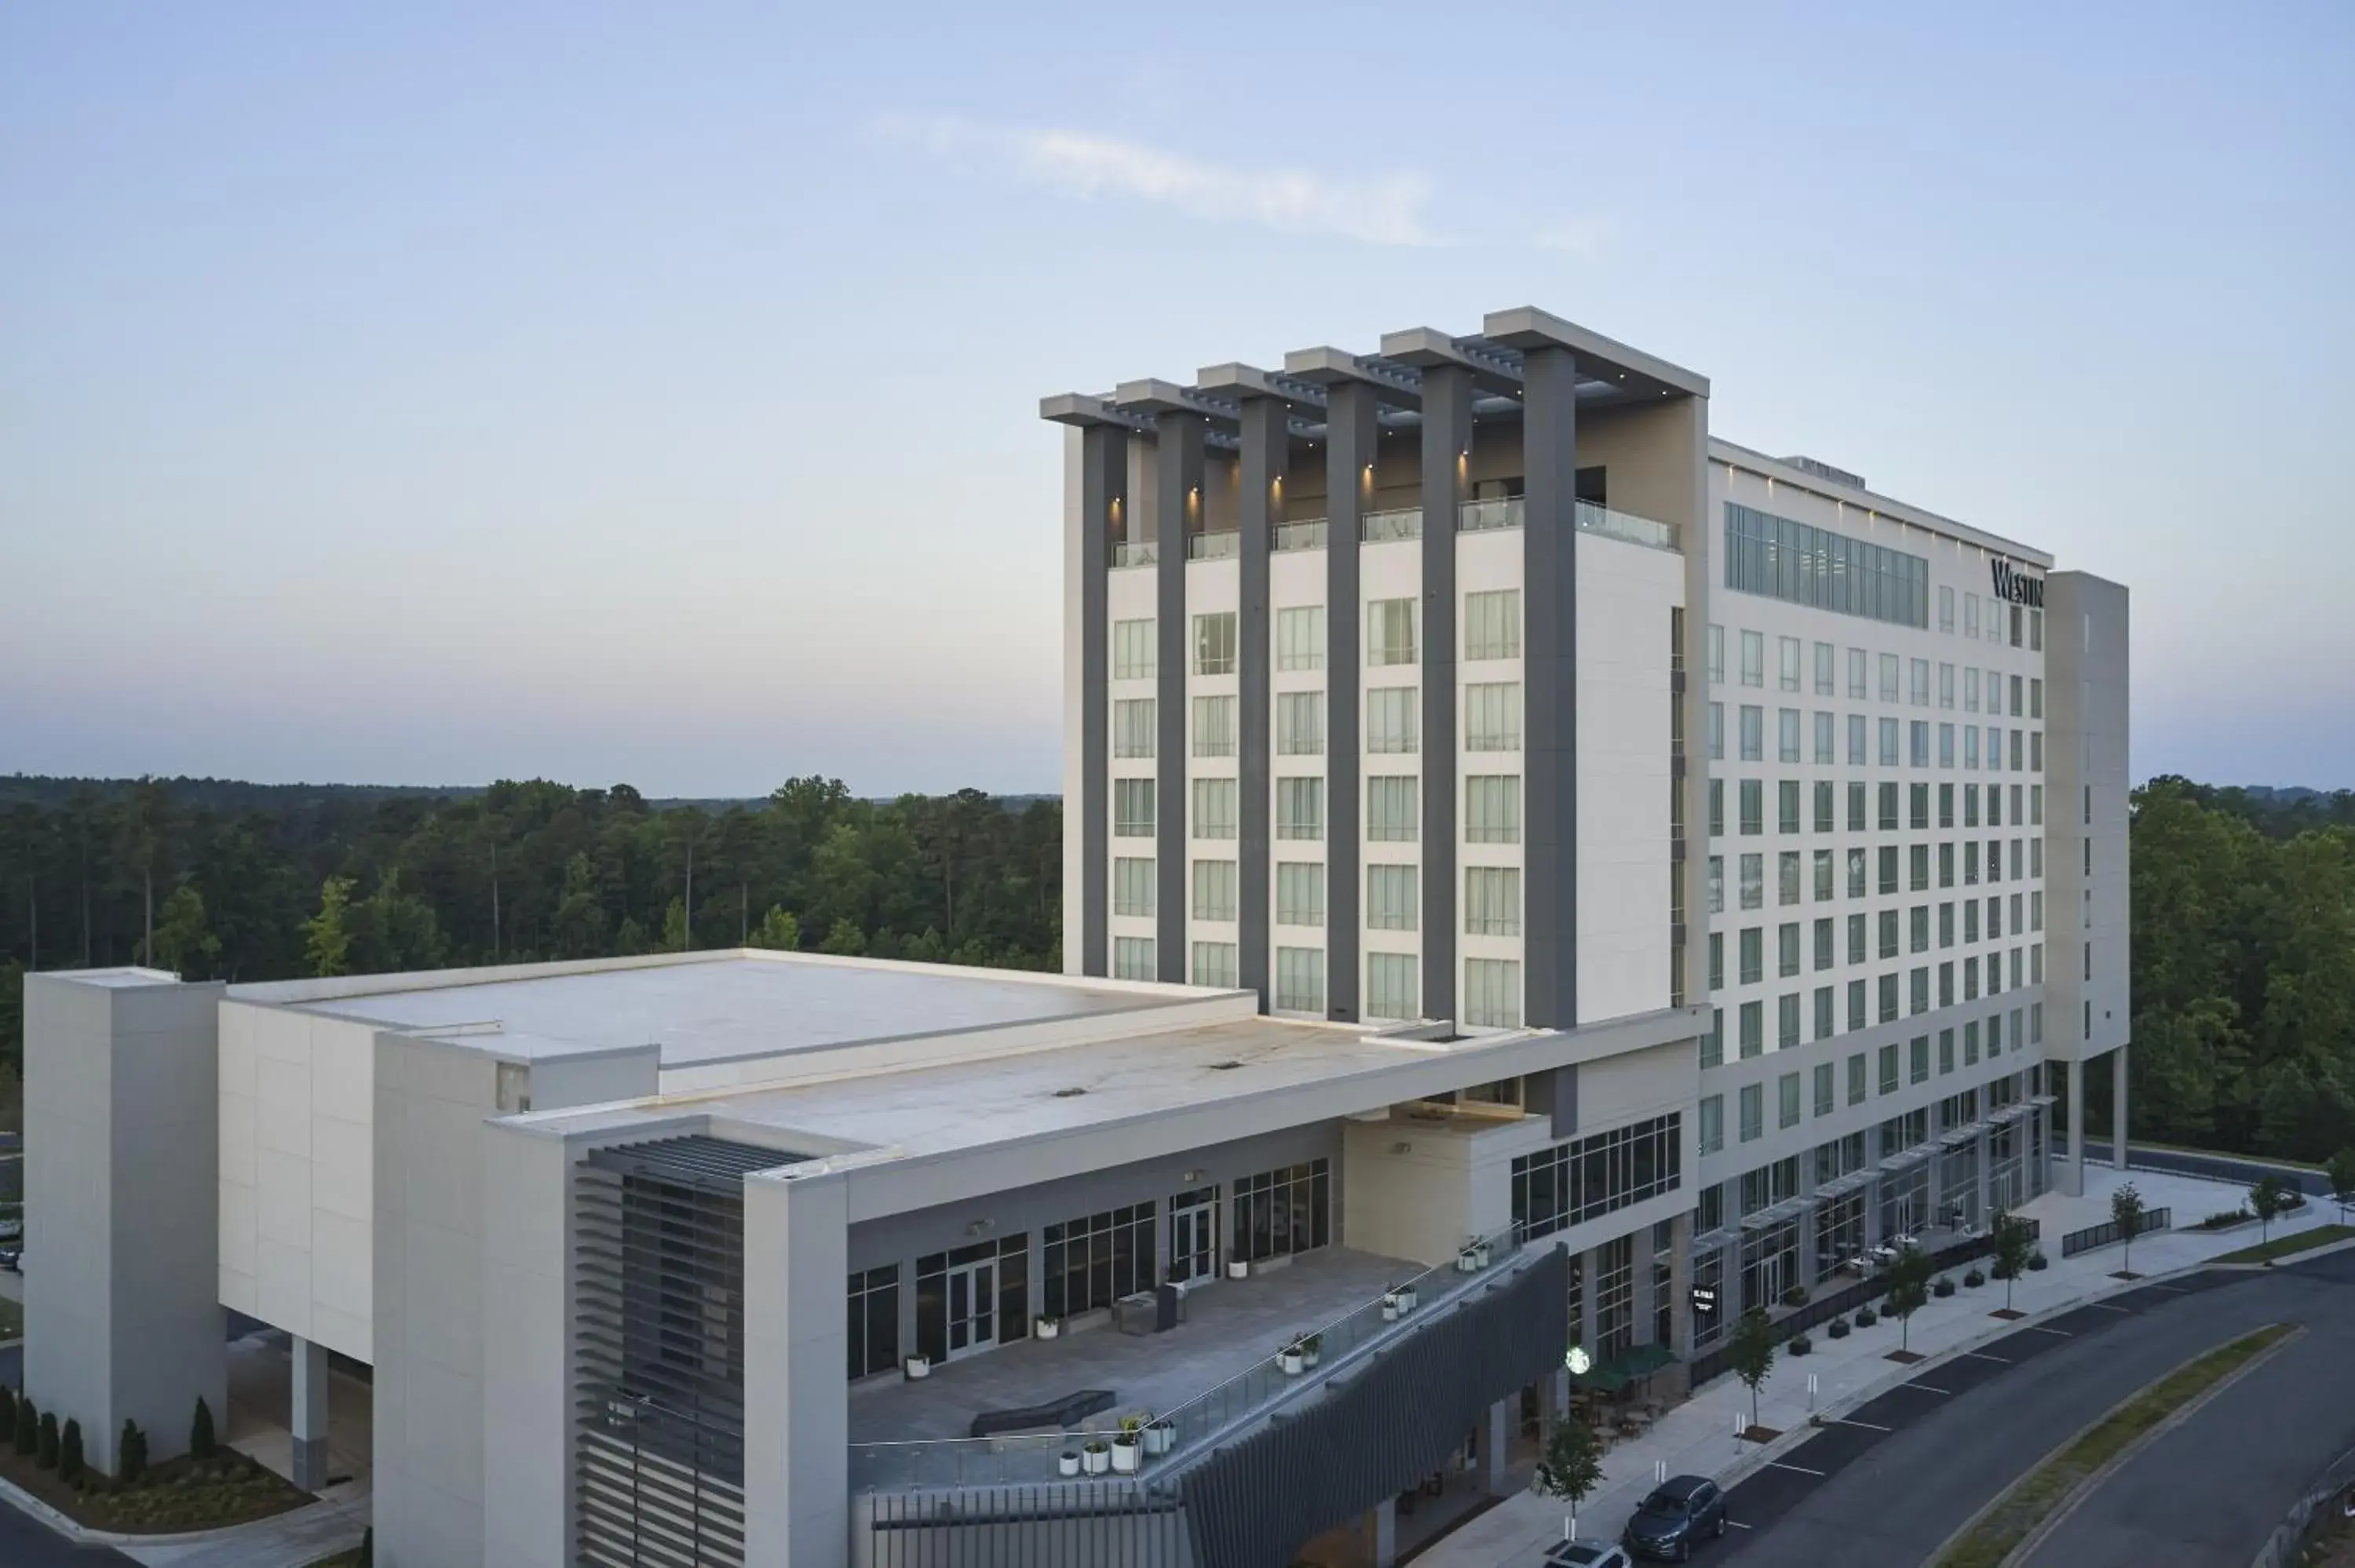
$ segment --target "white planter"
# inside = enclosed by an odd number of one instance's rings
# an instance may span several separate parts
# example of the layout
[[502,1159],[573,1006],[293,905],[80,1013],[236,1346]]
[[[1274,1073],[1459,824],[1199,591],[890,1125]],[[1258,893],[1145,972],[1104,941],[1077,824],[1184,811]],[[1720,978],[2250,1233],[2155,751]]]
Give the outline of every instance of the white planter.
[[922,1356],[911,1356],[904,1361],[904,1376],[910,1380],[920,1380],[929,1377],[932,1368],[928,1358]]
[[1060,1323],[1059,1319],[1041,1316],[1035,1322],[1035,1335],[1039,1340],[1054,1340],[1060,1336]]
[[1416,1290],[1412,1287],[1403,1288],[1397,1292],[1401,1313],[1410,1313],[1415,1309],[1418,1300]]
[[1138,1443],[1132,1437],[1114,1440],[1111,1449],[1112,1467],[1114,1472],[1122,1474],[1135,1474],[1139,1467],[1141,1454]]
[[1475,1269],[1486,1269],[1491,1263],[1491,1251],[1489,1244],[1482,1243],[1474,1249]]
[[1249,1277],[1250,1266],[1246,1261],[1231,1261],[1227,1266],[1227,1277],[1232,1280],[1241,1280]]
[[1459,1254],[1455,1263],[1455,1268],[1457,1272],[1468,1273],[1476,1271],[1477,1266],[1471,1252],[1467,1251]]
[[1388,1296],[1381,1301],[1381,1317],[1384,1321],[1395,1321],[1401,1314],[1401,1307],[1396,1296]]
[[1081,1472],[1081,1456],[1075,1452],[1065,1452],[1059,1456],[1058,1467],[1060,1475],[1066,1478],[1078,1476]]
[[1309,1369],[1314,1369],[1319,1364],[1321,1358],[1321,1349],[1309,1349],[1304,1352],[1304,1360],[1305,1367]]
[[1143,1432],[1143,1446],[1146,1456],[1158,1457],[1170,1452],[1174,1446],[1176,1434],[1174,1426],[1165,1423],[1156,1423],[1146,1427]]
[[1305,1370],[1305,1358],[1301,1353],[1295,1351],[1285,1351],[1279,1356],[1280,1368],[1286,1376],[1299,1376]]
[[1089,1475],[1103,1475],[1110,1469],[1112,1457],[1110,1448],[1083,1448],[1081,1457],[1083,1472]]

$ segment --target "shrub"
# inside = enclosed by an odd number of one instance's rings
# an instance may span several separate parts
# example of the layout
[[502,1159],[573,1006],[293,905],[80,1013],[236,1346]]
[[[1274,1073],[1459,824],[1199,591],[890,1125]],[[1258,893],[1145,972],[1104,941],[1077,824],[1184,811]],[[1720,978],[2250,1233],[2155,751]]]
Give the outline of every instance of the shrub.
[[357,1568],[372,1568],[373,1552],[373,1530],[371,1525],[365,1528],[357,1556]]
[[1952,1297],[1955,1290],[1955,1287],[1952,1279],[1945,1277],[1940,1277],[1933,1285],[1933,1294],[1939,1298]]
[[194,1459],[202,1460],[212,1457],[217,1446],[212,1414],[205,1399],[199,1395],[196,1403],[192,1418],[188,1446],[189,1454]]
[[16,1394],[13,1387],[0,1383],[0,1435],[13,1436],[16,1417]]
[[36,1464],[43,1469],[56,1469],[59,1461],[59,1430],[54,1413],[46,1412],[41,1414],[38,1427]]
[[1809,1300],[1809,1293],[1805,1286],[1794,1285],[1784,1292],[1781,1300],[1784,1305],[1794,1308],[1805,1305]]
[[1967,1287],[1976,1288],[1986,1284],[1986,1276],[1975,1266],[1965,1275],[1963,1284]]
[[1849,1323],[1845,1318],[1835,1318],[1828,1323],[1827,1330],[1828,1337],[1836,1340],[1848,1337],[1851,1330]]
[[19,1397],[16,1404],[13,1436],[15,1449],[20,1457],[32,1457],[37,1450],[38,1414],[37,1403],[28,1395]]
[[58,1469],[60,1480],[69,1485],[80,1486],[85,1467],[82,1434],[78,1419],[69,1418],[65,1424],[60,1435]]
[[1799,1356],[1810,1353],[1812,1350],[1812,1342],[1805,1333],[1794,1336],[1787,1343],[1788,1353],[1794,1356]]
[[2042,1271],[2050,1266],[2048,1260],[2042,1253],[2039,1252],[2031,1255],[2026,1266],[2032,1271]]
[[2237,1208],[2233,1211],[2214,1213],[2202,1219],[2195,1228],[2205,1230],[2221,1230],[2247,1221],[2252,1216],[2243,1209]]
[[133,1420],[126,1419],[119,1441],[117,1472],[120,1479],[126,1484],[135,1484],[144,1476],[148,1459],[146,1436]]
[[1867,1306],[1859,1308],[1856,1314],[1855,1321],[1857,1328],[1870,1328],[1878,1322],[1878,1316],[1871,1307]]

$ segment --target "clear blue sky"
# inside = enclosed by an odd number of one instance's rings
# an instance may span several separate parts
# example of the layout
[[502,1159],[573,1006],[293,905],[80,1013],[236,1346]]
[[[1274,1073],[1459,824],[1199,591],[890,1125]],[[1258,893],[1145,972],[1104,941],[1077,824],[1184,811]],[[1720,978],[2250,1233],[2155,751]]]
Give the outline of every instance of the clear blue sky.
[[672,794],[748,794],[814,770],[859,789],[1057,788],[1060,432],[1036,420],[1038,397],[1423,324],[1470,332],[1487,310],[1533,302],[1709,374],[1718,434],[1850,467],[1884,492],[2047,548],[2134,588],[2137,772],[2355,785],[2355,521],[2346,502],[2355,417],[2355,9],[2345,5],[1973,6],[1027,6],[442,5],[13,5],[0,12],[0,770],[447,783],[536,775]]

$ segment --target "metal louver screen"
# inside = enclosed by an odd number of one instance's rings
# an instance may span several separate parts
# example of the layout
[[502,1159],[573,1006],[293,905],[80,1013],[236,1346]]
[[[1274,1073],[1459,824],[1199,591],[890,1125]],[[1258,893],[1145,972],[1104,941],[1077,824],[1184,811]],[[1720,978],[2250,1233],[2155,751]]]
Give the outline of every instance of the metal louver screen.
[[596,1150],[575,1169],[575,1197],[577,1545],[581,1563],[658,1568],[739,1568],[743,1560],[743,1174],[794,1162],[799,1156],[702,1136]]

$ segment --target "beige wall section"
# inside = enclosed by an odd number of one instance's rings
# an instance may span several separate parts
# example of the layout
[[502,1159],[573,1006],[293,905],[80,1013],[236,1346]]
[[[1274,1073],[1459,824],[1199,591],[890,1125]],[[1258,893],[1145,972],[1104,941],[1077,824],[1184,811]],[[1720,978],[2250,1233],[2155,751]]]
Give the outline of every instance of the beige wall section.
[[2045,1052],[2054,1059],[2092,1057],[2128,1043],[2131,1034],[2128,796],[2131,781],[2129,713],[2129,599],[2126,587],[2082,572],[2056,572],[2047,577],[2046,663],[2048,681],[2048,972]]
[[847,1352],[843,1283],[847,1268],[847,1192],[843,1175],[813,1165],[751,1175],[744,1180],[746,1568],[788,1568],[849,1562],[847,1386],[844,1372]]
[[[1084,639],[1084,526],[1082,509],[1083,430],[1069,427],[1064,433],[1062,706],[1062,801],[1079,802],[1082,796],[1084,760],[1081,748],[1085,659]],[[1079,926],[1083,911],[1082,872],[1084,842],[1083,821],[1077,808],[1063,811],[1062,908],[1065,926],[1062,937],[1062,973],[1081,974],[1084,949]]]

